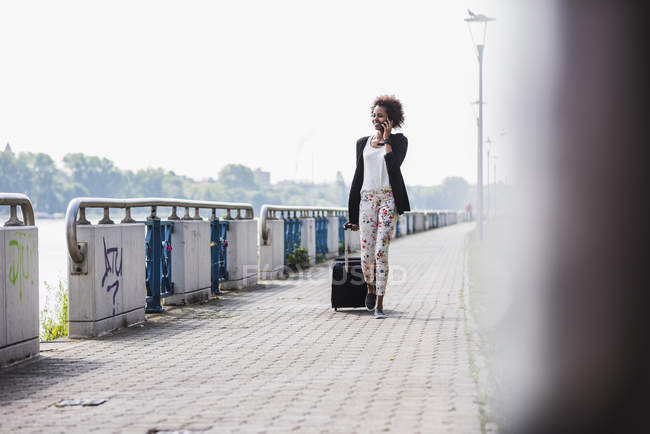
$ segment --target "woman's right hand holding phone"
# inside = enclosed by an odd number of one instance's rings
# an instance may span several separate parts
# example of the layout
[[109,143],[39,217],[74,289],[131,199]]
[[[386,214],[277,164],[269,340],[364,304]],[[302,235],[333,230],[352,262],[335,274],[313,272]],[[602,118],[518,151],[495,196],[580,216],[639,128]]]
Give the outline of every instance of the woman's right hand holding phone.
[[390,138],[390,135],[392,131],[393,126],[393,122],[390,118],[388,120],[382,123],[382,129],[383,139],[386,140]]

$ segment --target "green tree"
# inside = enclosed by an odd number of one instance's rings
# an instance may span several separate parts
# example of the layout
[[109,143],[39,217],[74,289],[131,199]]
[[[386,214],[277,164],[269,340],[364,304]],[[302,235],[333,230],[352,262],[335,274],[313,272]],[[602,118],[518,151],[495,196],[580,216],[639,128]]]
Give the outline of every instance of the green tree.
[[165,196],[164,186],[166,173],[164,170],[160,169],[146,168],[148,169],[139,170],[131,175],[129,182],[131,195],[146,197],[160,197]]
[[64,155],[63,162],[66,168],[70,171],[70,175],[73,181],[80,185],[80,188],[85,191],[87,195],[107,197],[113,197],[123,195],[126,180],[123,174],[114,164],[111,160],[94,156],[87,156],[81,153],[73,153]]
[[31,172],[23,160],[19,161],[13,152],[6,152],[0,152],[0,191],[19,193],[28,193],[31,189]]
[[[204,200],[253,203],[257,215],[262,204],[310,205],[346,207],[349,190],[341,173],[337,171],[334,183],[313,184],[306,182],[284,181],[260,188],[251,169],[241,164],[228,164],[219,172],[217,181],[211,178],[203,181],[197,181],[160,168],[147,168],[136,172],[118,169],[111,160],[77,153],[67,154],[63,160],[66,171],[58,169],[52,158],[46,154],[22,153],[17,155],[10,151],[0,152],[0,191],[25,193],[31,198],[37,210],[48,212],[64,212],[70,198],[82,196],[131,197],[137,196],[154,197],[171,197]],[[473,189],[462,177],[448,177],[439,186],[408,186],[412,209],[462,209],[470,199]]]
[[218,181],[223,185],[230,188],[240,188],[246,190],[259,190],[259,187],[255,180],[254,172],[249,168],[240,164],[228,164],[219,172]]
[[64,186],[66,182],[66,178],[56,166],[55,162],[49,155],[42,153],[35,154],[31,153],[21,153],[18,158],[29,171],[31,174],[31,187],[29,193],[30,198],[37,209],[42,212],[59,212],[66,205],[64,202]]

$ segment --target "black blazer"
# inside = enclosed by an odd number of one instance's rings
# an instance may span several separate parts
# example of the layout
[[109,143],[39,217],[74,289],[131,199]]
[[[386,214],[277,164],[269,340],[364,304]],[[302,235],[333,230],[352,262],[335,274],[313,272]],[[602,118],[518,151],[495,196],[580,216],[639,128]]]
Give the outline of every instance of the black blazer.
[[[407,138],[400,133],[390,135],[392,151],[384,156],[386,164],[389,180],[395,201],[397,213],[402,214],[406,211],[410,211],[410,205],[406,188],[401,172],[400,167],[406,155],[408,144]],[[368,135],[358,140],[356,146],[356,168],[349,195],[348,211],[349,213],[349,222],[353,224],[359,224],[360,191],[363,184],[364,174],[364,170],[363,151],[368,139]]]

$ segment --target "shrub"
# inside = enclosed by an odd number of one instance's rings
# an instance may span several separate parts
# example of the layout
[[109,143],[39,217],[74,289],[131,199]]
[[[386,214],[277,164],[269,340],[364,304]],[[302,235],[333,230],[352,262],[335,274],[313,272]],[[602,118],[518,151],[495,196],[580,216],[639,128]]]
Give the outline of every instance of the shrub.
[[286,265],[292,269],[296,270],[298,268],[305,268],[309,267],[309,257],[307,249],[303,247],[296,247],[292,253],[287,254],[286,261]]

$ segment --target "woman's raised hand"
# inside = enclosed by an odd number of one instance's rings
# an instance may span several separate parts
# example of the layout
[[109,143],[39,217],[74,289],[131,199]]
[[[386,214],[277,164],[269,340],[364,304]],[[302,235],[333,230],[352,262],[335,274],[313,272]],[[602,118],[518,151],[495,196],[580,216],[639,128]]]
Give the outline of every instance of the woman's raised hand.
[[393,121],[389,119],[388,120],[382,123],[383,129],[383,139],[389,139],[390,137],[391,131],[393,127]]

